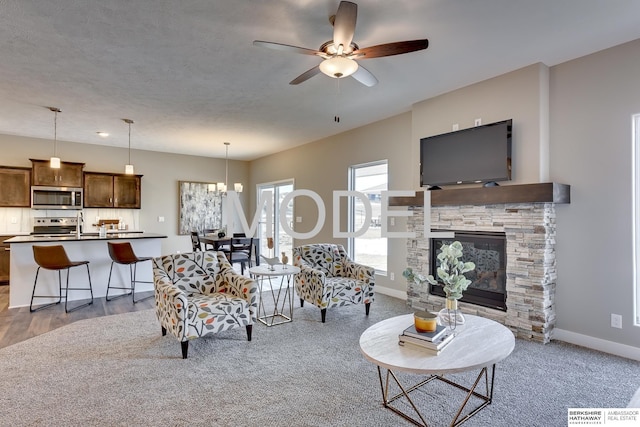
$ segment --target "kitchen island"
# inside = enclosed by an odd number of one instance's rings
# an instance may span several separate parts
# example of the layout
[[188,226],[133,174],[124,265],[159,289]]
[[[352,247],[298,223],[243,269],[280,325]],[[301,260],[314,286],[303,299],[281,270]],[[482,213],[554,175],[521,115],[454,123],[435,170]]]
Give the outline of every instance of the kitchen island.
[[[78,237],[74,234],[60,235],[20,235],[4,241],[10,245],[10,295],[9,308],[29,306],[35,277],[38,266],[34,261],[32,246],[37,245],[62,245],[71,261],[88,260],[94,298],[105,297],[111,262],[107,245],[108,241],[129,241],[138,257],[156,257],[161,255],[161,239],[168,236],[152,233],[124,233],[110,233],[105,237],[101,237],[96,233],[86,233]],[[57,271],[41,270],[38,280],[38,293],[42,295],[57,295],[58,291]],[[129,286],[129,266],[114,264],[112,282],[118,286]],[[136,280],[153,282],[151,261],[138,264]],[[70,287],[88,287],[88,280],[86,272],[71,270]],[[87,291],[69,291],[69,301],[87,298]],[[153,291],[153,283],[137,283],[136,292]],[[54,299],[38,298],[38,305],[56,301]],[[63,288],[66,278],[66,273],[62,272]]]

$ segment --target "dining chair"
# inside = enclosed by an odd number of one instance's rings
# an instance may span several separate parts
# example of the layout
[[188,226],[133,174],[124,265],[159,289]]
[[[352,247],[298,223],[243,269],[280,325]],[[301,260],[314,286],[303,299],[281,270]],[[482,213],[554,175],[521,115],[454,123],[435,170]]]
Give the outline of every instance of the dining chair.
[[[204,229],[203,230],[203,235],[206,236],[211,235],[215,235],[217,232],[217,230],[212,228],[206,228]],[[204,250],[215,250],[215,249],[212,244],[204,242]]]
[[200,251],[202,250],[202,246],[201,244],[199,235],[197,231],[193,231],[190,233],[191,237],[192,248],[193,252]]
[[252,261],[253,247],[253,238],[239,237],[234,237],[231,239],[230,250],[228,257],[231,264],[240,263],[241,267],[241,274],[244,274],[244,270],[247,265],[250,269],[253,265]]

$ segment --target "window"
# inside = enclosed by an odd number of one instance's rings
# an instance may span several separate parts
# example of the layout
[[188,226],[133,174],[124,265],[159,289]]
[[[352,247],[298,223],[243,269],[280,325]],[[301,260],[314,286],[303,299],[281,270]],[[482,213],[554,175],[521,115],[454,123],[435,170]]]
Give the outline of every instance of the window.
[[632,157],[634,162],[632,166],[633,170],[633,219],[634,217],[633,231],[634,243],[633,241],[634,259],[634,318],[636,326],[640,326],[640,233],[640,114],[637,114],[632,117],[632,147],[633,153]]
[[266,214],[266,207],[262,207],[261,215],[259,224],[258,235],[260,239],[260,253],[266,257],[280,256],[281,252],[286,252],[290,259],[292,259],[292,248],[293,240],[291,236],[283,231],[279,221],[281,209],[286,209],[286,217],[290,227],[293,229],[293,200],[285,207],[279,206],[286,195],[294,190],[294,185],[292,180],[282,182],[262,184],[258,185],[257,198],[257,202],[259,203],[261,196],[268,191],[272,193],[273,203],[273,216],[272,220],[273,224],[274,248],[270,250],[267,245]]
[[[369,201],[372,211],[371,221],[365,234],[359,237],[350,237],[348,244],[350,254],[354,261],[376,268],[377,273],[387,274],[387,238],[381,237],[381,192],[387,190],[388,185],[388,169],[387,160],[376,162],[351,166],[349,170],[349,190],[364,193]],[[354,232],[364,227],[365,211],[364,204],[360,199],[353,197],[349,199],[349,231]]]

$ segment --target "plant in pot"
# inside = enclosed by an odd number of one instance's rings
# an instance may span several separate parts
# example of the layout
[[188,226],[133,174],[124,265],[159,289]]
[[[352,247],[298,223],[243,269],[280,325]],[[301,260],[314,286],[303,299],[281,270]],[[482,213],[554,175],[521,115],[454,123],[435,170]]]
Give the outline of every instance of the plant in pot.
[[[441,247],[440,252],[437,256],[439,263],[437,270],[437,276],[442,284],[446,297],[445,307],[438,314],[438,322],[443,325],[451,329],[464,324],[464,317],[458,308],[458,301],[471,282],[463,274],[475,269],[475,264],[472,262],[463,262],[461,259],[463,255],[463,249],[462,245],[458,240],[452,243]],[[431,285],[436,285],[438,282],[431,274],[425,278]]]
[[[436,330],[437,326],[437,318],[436,314],[426,311],[416,311],[414,314],[414,323],[415,327],[418,332],[432,332]],[[406,278],[408,282],[413,284],[413,289],[417,291],[422,295],[426,294],[428,300],[428,278],[420,274],[415,274],[412,269],[409,267],[403,271],[402,275]]]

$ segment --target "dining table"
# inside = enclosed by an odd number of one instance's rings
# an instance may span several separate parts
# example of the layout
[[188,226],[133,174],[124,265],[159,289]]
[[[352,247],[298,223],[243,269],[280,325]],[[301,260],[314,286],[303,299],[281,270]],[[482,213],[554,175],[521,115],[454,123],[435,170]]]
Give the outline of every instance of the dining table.
[[[230,247],[232,239],[242,238],[244,237],[237,237],[229,236],[219,237],[218,235],[206,233],[199,237],[201,243],[211,245],[215,251],[221,250],[222,247],[226,246]],[[258,266],[260,265],[260,242],[259,238],[253,237],[253,253],[255,257],[255,265]]]

